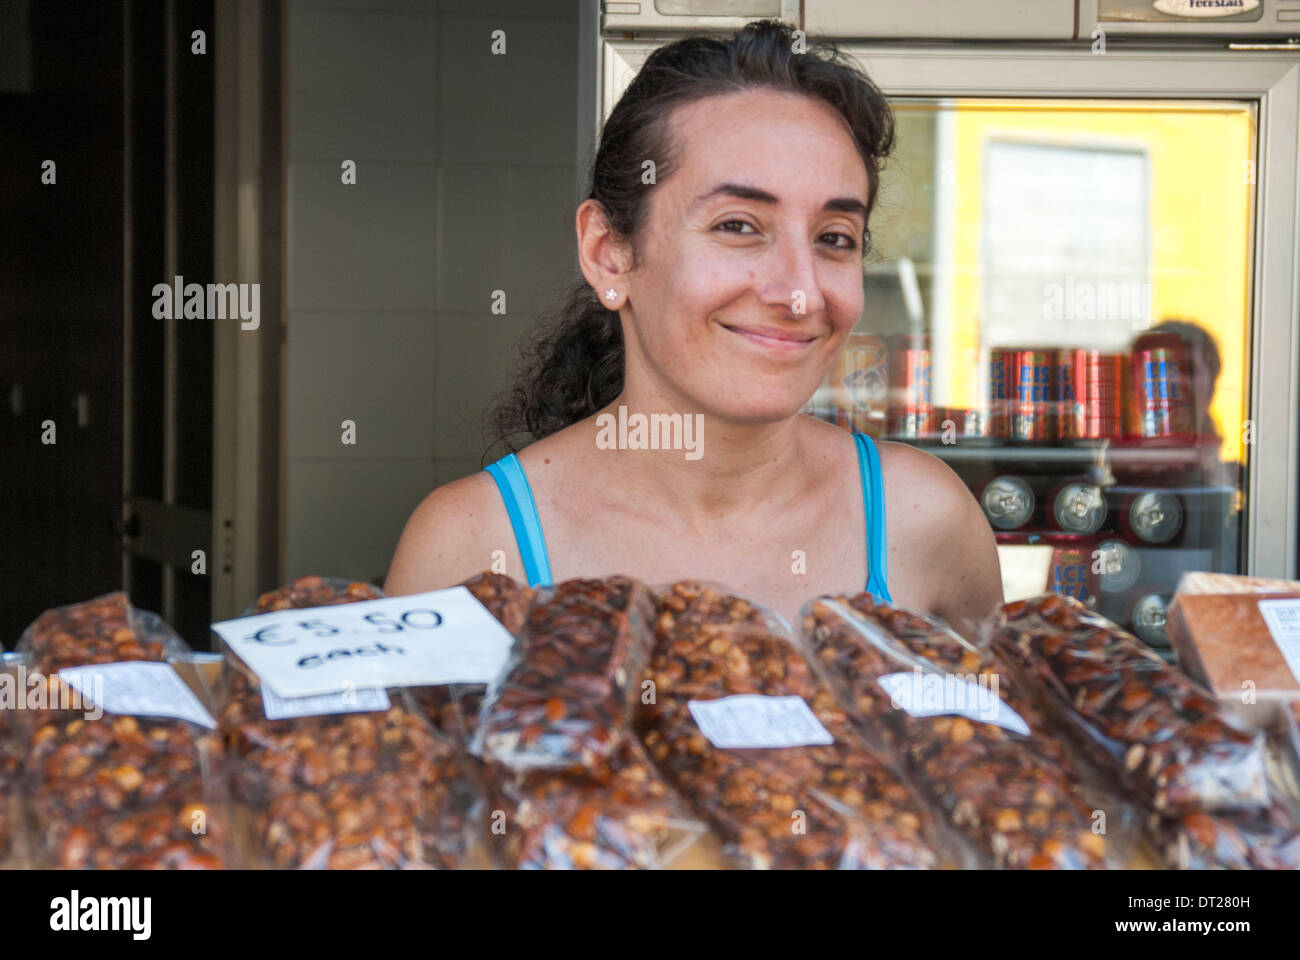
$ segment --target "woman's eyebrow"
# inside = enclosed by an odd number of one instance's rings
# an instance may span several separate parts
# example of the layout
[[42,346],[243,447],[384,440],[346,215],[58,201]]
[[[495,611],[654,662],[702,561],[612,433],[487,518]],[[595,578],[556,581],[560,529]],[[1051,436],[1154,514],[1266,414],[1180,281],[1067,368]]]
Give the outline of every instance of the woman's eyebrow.
[[[691,204],[692,209],[719,196],[729,196],[772,205],[780,204],[778,197],[762,189],[732,182],[723,182],[697,197]],[[865,203],[854,197],[830,198],[823,206],[823,210],[832,210],[840,212],[861,214],[865,219],[868,210]]]

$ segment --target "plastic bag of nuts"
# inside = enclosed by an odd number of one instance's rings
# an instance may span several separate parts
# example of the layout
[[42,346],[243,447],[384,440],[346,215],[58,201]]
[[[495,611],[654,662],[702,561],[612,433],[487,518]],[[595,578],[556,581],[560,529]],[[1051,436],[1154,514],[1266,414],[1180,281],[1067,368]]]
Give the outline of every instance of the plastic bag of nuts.
[[25,711],[19,723],[26,756],[22,785],[32,823],[27,855],[37,868],[219,868],[230,864],[227,804],[220,737],[203,726],[173,717],[114,715],[95,708],[59,680],[58,672],[75,666],[171,660],[174,669],[206,700],[198,674],[184,663],[189,648],[155,615],[134,609],[121,592],[45,612],[25,632],[18,645],[35,677],[41,708]]
[[[315,708],[344,711],[269,720],[258,679],[227,646],[220,684],[221,727],[229,742],[232,787],[240,841],[249,864],[276,868],[389,869],[454,868],[473,858],[470,816],[479,791],[461,750],[431,727],[404,687],[383,691],[357,691],[355,701],[340,693],[338,703]],[[369,584],[307,576],[261,596],[249,614],[379,599],[383,594]]]
[[1219,811],[1265,812],[1272,804],[1267,779],[1266,737],[1248,729],[1226,713],[1210,695],[1123,630],[1067,596],[1052,594],[1037,599],[1007,603],[991,622],[991,640],[1002,655],[1020,665],[1043,690],[1046,703],[1100,768],[1112,770],[1136,796],[1162,815]]
[[978,649],[937,621],[875,602],[869,593],[854,596],[822,597],[811,602],[802,610],[803,632],[817,662],[864,736],[900,760],[911,778],[978,853],[980,866],[1015,869],[1099,869],[1107,867],[1107,837],[1094,828],[1093,808],[1079,788],[1079,774],[1037,708],[1012,687],[1010,678],[991,651]]
[[[423,713],[438,730],[458,743],[467,746],[472,741],[477,725],[477,717],[487,690],[487,685],[461,683],[412,688],[412,694]],[[484,571],[461,584],[514,636],[522,629],[533,594],[532,589],[504,575]]]
[[[888,763],[871,751],[853,729],[830,688],[816,673],[782,620],[736,596],[696,583],[677,583],[660,596],[655,648],[647,675],[652,695],[641,708],[640,722],[644,744],[658,768],[722,835],[729,860],[741,867],[843,869],[932,868],[957,853],[939,837],[933,817]],[[751,745],[770,741],[765,714],[735,724],[750,746],[718,748],[697,719],[700,703],[749,694],[758,696],[745,703],[783,710],[801,700],[822,730],[802,724],[811,734],[805,745],[767,748]],[[737,700],[720,706],[728,711]]]
[[622,576],[603,579],[569,580],[536,595],[517,638],[514,660],[490,691],[482,707],[471,750],[483,760],[517,773],[566,770],[598,775],[614,760],[622,730],[628,727],[638,689],[636,685],[649,652],[654,611],[652,595],[644,585]]
[[486,825],[488,842],[498,864],[511,869],[648,869],[672,866],[707,828],[686,809],[649,762],[631,725],[636,685],[651,644],[652,599],[647,587],[622,576],[601,580],[571,580],[536,594],[522,629],[515,624],[518,639],[514,662],[491,692],[481,712],[474,748],[482,754],[490,809]]
[[[0,867],[4,866],[13,854],[14,846],[14,826],[18,821],[18,786],[21,769],[21,754],[16,741],[17,733],[14,719],[18,701],[6,702],[6,696],[0,695]],[[0,662],[0,683],[8,686],[14,697],[25,696],[25,691],[18,687],[16,668],[19,662],[18,655],[4,654]]]
[[1300,870],[1300,829],[1291,811],[1281,802],[1273,804],[1267,811],[1234,814],[1188,813],[1173,817],[1150,816],[1148,826],[1149,834],[1156,839],[1167,865],[1176,869],[1233,869]]

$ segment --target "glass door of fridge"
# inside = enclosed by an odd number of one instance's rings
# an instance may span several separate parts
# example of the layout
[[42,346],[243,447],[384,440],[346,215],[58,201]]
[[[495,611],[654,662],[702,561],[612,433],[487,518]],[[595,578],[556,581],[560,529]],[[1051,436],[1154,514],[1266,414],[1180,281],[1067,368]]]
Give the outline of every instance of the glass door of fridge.
[[1075,595],[1155,644],[1162,643],[1164,608],[1183,570],[1241,571],[1245,475],[1250,468],[1248,408],[1252,212],[1257,128],[1255,105],[1244,101],[898,98],[896,151],[884,175],[865,276],[862,320],[807,412],[880,438],[916,444],[948,462],[980,502],[996,533],[1008,597],[1051,589]]

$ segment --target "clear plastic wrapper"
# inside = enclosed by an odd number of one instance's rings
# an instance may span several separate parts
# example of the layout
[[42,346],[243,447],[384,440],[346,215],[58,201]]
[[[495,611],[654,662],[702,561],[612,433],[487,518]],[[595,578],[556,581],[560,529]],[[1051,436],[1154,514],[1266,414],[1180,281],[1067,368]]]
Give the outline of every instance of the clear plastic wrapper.
[[[487,691],[487,684],[462,684],[412,688],[412,694],[423,713],[438,730],[458,743],[468,746],[475,734],[478,714]],[[517,635],[523,626],[533,594],[532,589],[502,574],[482,572],[461,584],[513,635]]]
[[1055,594],[1005,605],[991,622],[991,640],[1001,654],[1025,670],[1027,678],[1040,685],[1047,705],[1099,767],[1112,771],[1136,797],[1162,816],[1217,812],[1266,813],[1273,802],[1268,782],[1266,738],[1262,732],[1249,730],[1226,713],[1207,692],[1146,648],[1132,636],[1069,597]]
[[1275,803],[1266,810],[1235,814],[1189,813],[1174,817],[1163,817],[1153,814],[1149,817],[1148,830],[1168,866],[1175,869],[1229,869],[1300,870],[1300,830],[1291,811],[1282,803]]
[[623,576],[594,580],[568,580],[536,595],[517,639],[514,660],[490,692],[481,709],[471,750],[485,761],[518,773],[573,771],[601,778],[608,774],[638,691],[636,684],[648,656],[654,612],[652,595],[644,585]]
[[489,695],[480,715],[475,744],[481,756],[491,809],[486,826],[488,841],[498,863],[510,869],[652,869],[672,866],[706,829],[672,791],[647,758],[630,723],[638,681],[652,642],[653,601],[647,587],[622,576],[599,580],[573,580],[535,594],[522,629],[516,623],[517,645],[514,662]]
[[[742,599],[705,585],[683,581],[659,596],[655,648],[647,674],[652,696],[643,699],[639,721],[644,744],[659,770],[720,834],[728,861],[739,867],[838,869],[927,868],[953,862],[953,851],[940,839],[933,817],[888,763],[871,751],[853,729],[829,686],[818,677],[782,620]],[[691,705],[744,694],[801,699],[832,741],[785,747],[717,747],[701,729]],[[821,732],[803,722],[809,739],[820,739]]]
[[220,868],[231,864],[222,746],[218,734],[196,723],[164,716],[114,715],[73,696],[57,672],[74,666],[167,660],[203,702],[207,699],[199,675],[185,659],[191,651],[158,616],[132,608],[124,592],[44,612],[24,633],[17,646],[36,678],[41,709],[25,710],[19,721],[25,756],[23,791],[30,820],[28,858],[37,868]]
[[[17,743],[16,717],[17,713],[17,699],[12,703],[0,703],[0,867],[5,867],[15,856],[15,829],[19,821],[18,790],[21,771],[21,752]],[[8,685],[14,697],[25,696],[25,690],[19,689],[17,668],[19,659],[17,655],[4,654],[0,662],[0,683]]]
[[[1101,869],[1108,866],[1107,836],[1094,829],[1093,808],[1079,787],[1079,774],[1035,705],[1012,688],[1010,678],[991,651],[979,650],[939,622],[879,603],[866,593],[855,596],[823,597],[806,604],[802,614],[804,636],[818,664],[865,737],[898,759],[911,779],[976,851],[980,866],[1016,869]],[[882,684],[900,682],[905,692],[901,700]]]
[[656,771],[638,741],[624,737],[611,761],[609,776],[599,782],[586,773],[554,772],[515,774],[501,767],[490,767],[489,804],[503,815],[502,832],[494,837],[498,861],[508,869],[659,869],[673,866],[707,828],[693,817]]
[[[388,708],[268,720],[258,680],[228,647],[221,676],[221,727],[229,741],[231,779],[241,846],[248,864],[276,868],[386,869],[456,868],[473,862],[474,848],[471,815],[480,794],[467,757],[454,743],[431,727],[404,687],[387,690]],[[382,594],[369,584],[309,576],[262,596],[250,614],[378,599]]]

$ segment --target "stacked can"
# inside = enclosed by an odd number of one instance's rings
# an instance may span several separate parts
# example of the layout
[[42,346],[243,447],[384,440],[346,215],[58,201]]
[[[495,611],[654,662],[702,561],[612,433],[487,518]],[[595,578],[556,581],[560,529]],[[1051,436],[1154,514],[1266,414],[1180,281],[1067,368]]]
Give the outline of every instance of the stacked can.
[[1032,487],[1025,479],[1012,475],[1003,475],[994,478],[982,490],[980,498],[981,507],[990,523],[996,530],[1014,530],[1026,526],[1035,517],[1036,501]]
[[989,355],[988,378],[988,435],[995,438],[1010,439],[1013,402],[1017,380],[1016,363],[1017,351],[1004,348],[992,348]]
[[1119,439],[1123,434],[1123,377],[1125,355],[1085,349],[1060,350],[1057,367],[1059,436],[1064,440]]
[[929,337],[924,334],[898,334],[888,340],[889,394],[889,436],[919,439],[933,434],[932,367]]
[[1067,534],[1092,534],[1097,532],[1105,522],[1108,510],[1102,489],[1098,485],[1083,481],[1071,481],[1060,486],[1053,494],[1053,518],[1058,529]]
[[1086,535],[1053,533],[1044,536],[1043,541],[1053,547],[1049,577],[1048,589],[1052,592],[1070,596],[1090,606],[1095,604],[1098,591],[1098,575],[1094,572],[1093,553],[1096,548],[1096,539]]
[[831,388],[835,401],[834,421],[841,427],[880,438],[884,432],[888,395],[889,378],[887,346],[883,337],[867,333],[851,333],[831,373]]
[[1015,378],[1011,404],[1010,439],[1026,443],[1050,443],[1056,439],[1056,416],[1058,403],[1056,385],[1057,361],[1056,351],[1044,347],[1015,350]]
[[1192,434],[1192,423],[1183,344],[1176,334],[1143,334],[1134,344],[1130,359],[1130,386],[1128,432],[1130,436],[1141,438],[1186,438]]
[[1177,535],[1183,524],[1184,511],[1181,499],[1174,493],[1161,490],[1149,490],[1140,493],[1126,495],[1117,506],[1120,529],[1129,536],[1139,541],[1152,544],[1168,544]]

